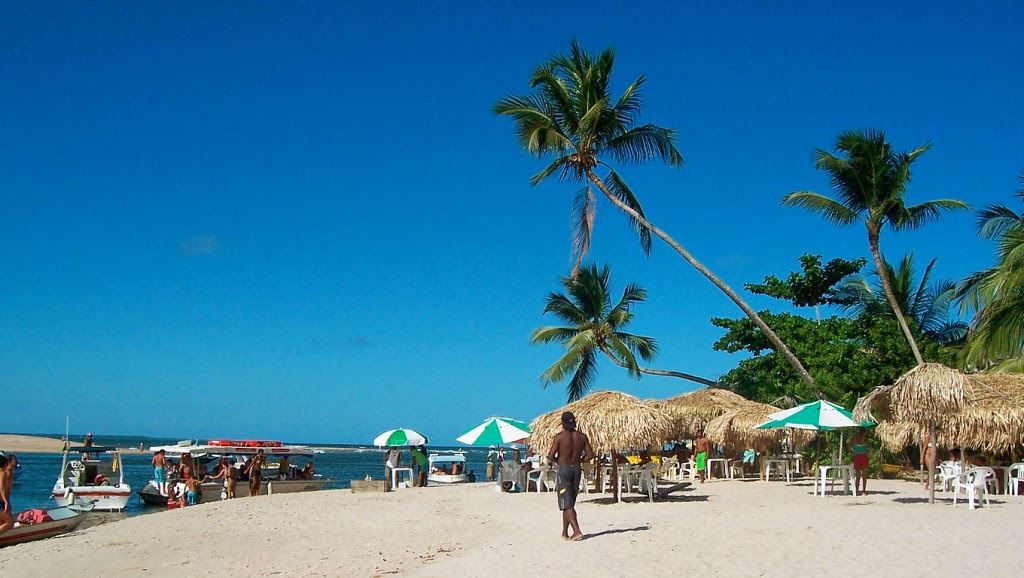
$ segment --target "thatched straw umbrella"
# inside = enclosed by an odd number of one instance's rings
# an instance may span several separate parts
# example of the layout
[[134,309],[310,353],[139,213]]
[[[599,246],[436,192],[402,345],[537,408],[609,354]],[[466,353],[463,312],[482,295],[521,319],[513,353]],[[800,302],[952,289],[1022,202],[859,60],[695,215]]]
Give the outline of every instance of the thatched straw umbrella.
[[[706,435],[714,443],[733,448],[753,448],[763,452],[775,447],[786,434],[786,430],[777,429],[773,430],[757,429],[757,426],[768,420],[770,414],[777,412],[779,408],[770,405],[748,401],[745,405],[725,413],[710,421],[706,429]],[[814,437],[814,432],[803,430],[793,430],[788,433],[795,444],[803,444]]]
[[[987,382],[972,378],[958,371],[939,364],[928,363],[917,366],[898,378],[894,384],[878,387],[859,401],[855,409],[855,418],[860,419],[873,419],[880,424],[888,421],[902,424],[906,428],[929,432],[933,448],[928,471],[929,481],[934,478],[936,457],[940,429],[948,438],[963,437],[972,427],[977,429],[971,435],[980,437],[985,435],[984,418],[994,414],[971,407],[983,399],[1002,400],[996,403],[1008,405],[1008,397],[998,392]],[[934,503],[935,482],[929,482],[929,502]]]
[[[967,381],[969,394],[962,410],[948,413],[936,427],[936,442],[942,446],[993,452],[1008,451],[1024,443],[1024,376],[1016,374],[993,373],[989,374],[967,374],[962,377]],[[891,420],[880,423],[876,431],[883,444],[890,449],[897,451],[921,440],[929,431],[926,425],[913,421],[899,421]],[[871,402],[885,393],[876,391],[859,401],[858,405],[864,412]]]
[[562,430],[561,416],[564,411],[571,411],[576,416],[579,431],[587,435],[595,452],[599,455],[605,452],[613,452],[612,473],[616,496],[618,500],[617,470],[615,460],[616,452],[632,448],[645,448],[663,443],[672,426],[671,421],[664,413],[632,396],[620,392],[602,391],[587,396],[535,419],[531,427],[530,446],[539,454],[547,454],[555,435]]
[[688,393],[679,395],[663,400],[650,400],[649,404],[664,411],[672,420],[673,427],[668,436],[678,440],[696,437],[705,431],[711,420],[729,411],[737,409],[753,402],[737,394],[727,390],[718,388],[704,388]]

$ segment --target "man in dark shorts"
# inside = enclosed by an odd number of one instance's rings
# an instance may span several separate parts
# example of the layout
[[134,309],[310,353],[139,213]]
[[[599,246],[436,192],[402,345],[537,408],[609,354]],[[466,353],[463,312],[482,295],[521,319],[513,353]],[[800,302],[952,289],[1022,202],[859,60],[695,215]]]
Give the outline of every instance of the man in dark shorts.
[[[570,412],[564,412],[561,417],[564,430],[555,435],[547,459],[558,464],[558,471],[556,489],[559,508],[562,512],[562,539],[577,541],[584,539],[580,530],[575,509],[575,504],[581,482],[581,463],[593,460],[593,450],[587,436],[577,430],[576,417]],[[570,525],[574,533],[570,536],[568,532]]]

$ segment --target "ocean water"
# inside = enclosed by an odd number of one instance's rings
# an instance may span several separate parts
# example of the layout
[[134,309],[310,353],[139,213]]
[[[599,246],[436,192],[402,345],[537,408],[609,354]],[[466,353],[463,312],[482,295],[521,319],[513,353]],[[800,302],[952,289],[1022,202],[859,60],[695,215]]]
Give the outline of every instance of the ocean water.
[[[372,446],[344,445],[331,445],[310,443],[302,445],[324,448],[325,453],[312,456],[316,472],[331,480],[325,487],[329,489],[348,488],[352,479],[364,479],[368,473],[375,479],[383,479],[384,471],[383,462],[384,452]],[[57,506],[50,495],[63,458],[58,454],[19,453],[18,458],[22,468],[12,492],[12,504],[16,511],[32,508],[49,508]],[[152,477],[151,454],[122,454],[125,480],[132,488],[133,493],[124,515],[155,512],[161,510],[144,505],[135,492],[145,486]],[[108,436],[95,438],[96,445],[108,445],[138,448],[141,442],[145,447],[175,443],[179,440],[125,436]],[[459,449],[466,452],[467,470],[475,471],[478,481],[486,480],[486,448],[458,448],[431,446],[427,450]],[[307,458],[303,456],[293,460],[293,465],[303,466]],[[408,464],[410,459],[408,451],[403,451],[403,463]],[[71,440],[80,440],[81,436],[72,435]]]

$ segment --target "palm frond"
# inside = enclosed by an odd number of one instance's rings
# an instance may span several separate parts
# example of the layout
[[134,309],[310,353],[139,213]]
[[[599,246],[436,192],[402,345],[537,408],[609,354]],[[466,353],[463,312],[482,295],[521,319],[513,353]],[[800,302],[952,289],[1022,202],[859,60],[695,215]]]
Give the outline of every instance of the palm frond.
[[585,311],[578,306],[568,297],[562,294],[552,292],[548,295],[543,312],[546,314],[550,313],[567,323],[577,325],[587,323],[589,318]]
[[[609,167],[609,172],[605,181],[605,184],[610,192],[623,203],[628,206],[641,216],[646,219],[646,215],[638,199],[626,182],[621,177],[617,172]],[[652,248],[652,239],[650,231],[645,227],[636,219],[629,215],[626,215],[630,225],[634,230],[639,238],[641,247],[645,255],[649,255]]]
[[616,357],[627,370],[628,373],[631,377],[639,379],[641,375],[635,356],[628,346],[614,335],[608,337],[606,342],[611,351],[609,352]]
[[646,124],[631,129],[608,140],[606,147],[609,153],[619,162],[634,163],[638,164],[658,158],[670,166],[679,167],[683,165],[683,157],[676,147],[676,134],[674,130],[661,127],[651,124]]
[[571,274],[572,278],[578,274],[582,261],[590,249],[597,206],[596,199],[589,184],[579,191],[573,203],[572,210],[573,229],[572,248],[574,261]]
[[581,330],[579,327],[561,327],[545,326],[539,328],[532,333],[530,339],[531,344],[544,344],[554,342],[566,342],[574,338]]
[[821,214],[827,220],[837,225],[848,225],[858,220],[858,214],[837,201],[819,194],[807,191],[798,191],[786,195],[782,200],[783,205],[799,207]]
[[657,342],[654,338],[622,332],[616,332],[615,337],[621,341],[633,352],[638,355],[645,361],[651,361],[658,350],[658,346]]
[[577,368],[567,387],[567,399],[569,403],[580,399],[589,390],[594,378],[596,374],[596,353],[593,348],[585,350],[579,357]]
[[582,176],[573,161],[571,155],[564,155],[557,158],[543,170],[531,177],[530,182],[532,186],[535,186],[548,177],[556,172],[560,172],[559,179],[564,180],[570,176],[574,176],[578,179]]
[[890,216],[889,221],[894,230],[915,229],[931,221],[936,220],[940,217],[943,210],[966,210],[970,208],[969,204],[953,199],[939,199],[921,203],[907,207],[897,213],[898,217],[894,218]]
[[978,234],[981,238],[988,239],[993,239],[1003,235],[1012,228],[1017,228],[1024,227],[1024,215],[1019,215],[1011,209],[1004,205],[1000,204],[993,204],[977,212],[977,220]]

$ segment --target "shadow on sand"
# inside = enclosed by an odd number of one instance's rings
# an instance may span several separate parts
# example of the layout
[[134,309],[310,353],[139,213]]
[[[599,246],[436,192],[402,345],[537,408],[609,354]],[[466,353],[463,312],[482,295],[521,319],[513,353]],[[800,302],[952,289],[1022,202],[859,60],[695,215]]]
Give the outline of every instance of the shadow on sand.
[[585,534],[584,540],[592,539],[603,536],[624,533],[633,532],[648,531],[651,526],[640,526],[632,528],[611,529],[589,534]]

